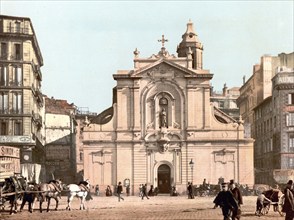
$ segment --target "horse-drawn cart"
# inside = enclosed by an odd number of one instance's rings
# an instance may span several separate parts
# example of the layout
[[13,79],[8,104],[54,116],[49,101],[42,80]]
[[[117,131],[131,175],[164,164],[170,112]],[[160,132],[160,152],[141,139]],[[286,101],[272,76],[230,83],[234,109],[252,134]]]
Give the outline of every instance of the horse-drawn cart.
[[20,176],[13,175],[4,179],[4,181],[1,181],[0,184],[0,209],[3,210],[4,210],[5,204],[7,202],[9,202],[11,206],[10,213],[12,213],[13,209],[17,210],[17,200],[22,197],[22,195],[25,189],[25,181],[24,177]]

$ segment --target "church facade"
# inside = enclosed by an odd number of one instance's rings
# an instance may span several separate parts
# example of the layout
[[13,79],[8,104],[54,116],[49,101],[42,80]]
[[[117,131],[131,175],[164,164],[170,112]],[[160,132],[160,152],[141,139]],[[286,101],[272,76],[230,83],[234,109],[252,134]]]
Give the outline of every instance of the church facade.
[[171,186],[175,186],[180,193],[186,190],[188,181],[194,184],[201,184],[205,178],[208,183],[218,184],[219,177],[227,181],[232,179],[242,184],[254,185],[253,146],[253,140],[244,136],[244,128],[241,120],[237,121],[224,113],[213,105],[210,101],[210,93],[212,74],[207,70],[203,69],[203,46],[194,30],[193,23],[189,20],[186,31],[182,36],[182,40],[177,49],[178,56],[170,55],[164,46],[165,39],[163,35],[161,51],[147,58],[141,58],[138,50],[134,50],[134,68],[130,70],[117,71],[112,77],[118,82],[113,90],[113,105],[92,120],[83,128],[82,139],[84,162],[84,178],[89,179],[92,185],[99,184],[101,191],[108,185],[115,186],[120,181],[125,184],[130,184],[131,193],[138,192],[140,184],[147,184],[158,188],[160,193],[169,193]]

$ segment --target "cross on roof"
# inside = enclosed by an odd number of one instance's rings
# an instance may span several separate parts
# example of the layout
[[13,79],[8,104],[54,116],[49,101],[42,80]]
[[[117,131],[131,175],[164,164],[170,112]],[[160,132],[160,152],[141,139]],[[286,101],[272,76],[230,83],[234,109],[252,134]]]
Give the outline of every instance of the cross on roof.
[[164,47],[164,43],[169,41],[163,37],[165,36],[163,35],[162,34],[162,39],[160,40],[158,40],[158,42],[162,42],[162,47]]

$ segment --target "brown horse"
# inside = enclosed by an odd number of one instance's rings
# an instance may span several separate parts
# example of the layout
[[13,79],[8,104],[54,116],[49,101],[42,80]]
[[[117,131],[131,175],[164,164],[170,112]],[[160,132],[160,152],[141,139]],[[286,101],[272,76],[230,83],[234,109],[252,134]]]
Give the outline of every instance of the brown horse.
[[57,210],[60,196],[60,194],[62,190],[62,184],[61,180],[52,180],[48,183],[42,183],[38,185],[38,191],[42,191],[39,193],[40,211],[41,213],[42,211],[42,204],[47,198],[47,212],[49,212],[50,201],[52,197],[56,202],[56,206],[55,210]]

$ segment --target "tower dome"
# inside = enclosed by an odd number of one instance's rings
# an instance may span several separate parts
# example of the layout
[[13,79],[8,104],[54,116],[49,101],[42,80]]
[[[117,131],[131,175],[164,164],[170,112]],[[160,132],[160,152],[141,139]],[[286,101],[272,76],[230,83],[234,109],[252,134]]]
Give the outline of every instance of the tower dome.
[[194,26],[191,20],[188,21],[186,31],[182,36],[182,40],[177,49],[178,57],[187,57],[187,55],[191,50],[192,52],[192,60],[193,58],[192,67],[194,69],[202,69],[203,67],[203,62],[202,58],[203,50],[203,46],[198,37],[198,36],[194,30]]

